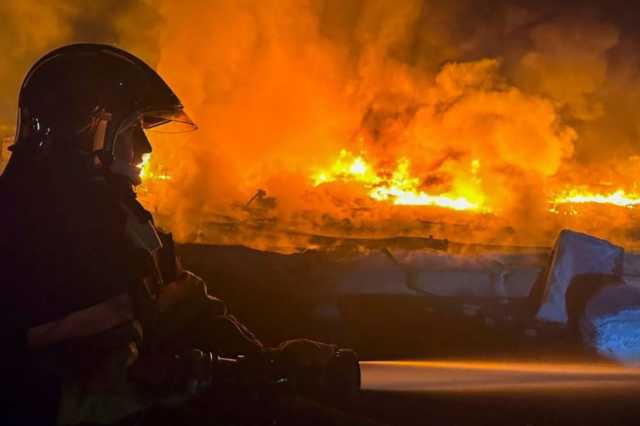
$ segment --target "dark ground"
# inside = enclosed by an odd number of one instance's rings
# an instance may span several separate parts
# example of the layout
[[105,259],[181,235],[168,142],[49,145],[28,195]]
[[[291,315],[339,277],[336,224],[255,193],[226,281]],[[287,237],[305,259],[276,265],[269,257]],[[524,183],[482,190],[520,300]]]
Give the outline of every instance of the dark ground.
[[498,426],[502,425],[523,426],[611,425],[640,425],[640,407],[638,403],[638,391],[636,387],[608,392],[602,392],[596,389],[588,392],[573,392],[561,393],[543,390],[522,393],[500,392],[487,394],[477,393],[441,393],[433,391],[421,393],[397,393],[378,391],[363,392],[362,398],[357,407],[357,411],[379,421],[392,425],[477,425]]

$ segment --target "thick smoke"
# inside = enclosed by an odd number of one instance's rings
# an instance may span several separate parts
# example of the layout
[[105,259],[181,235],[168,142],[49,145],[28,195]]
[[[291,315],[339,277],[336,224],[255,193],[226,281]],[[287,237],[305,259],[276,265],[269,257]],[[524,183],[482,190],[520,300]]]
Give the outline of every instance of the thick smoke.
[[[550,214],[548,198],[568,184],[608,190],[634,188],[640,130],[636,101],[639,97],[637,11],[620,2],[483,1],[405,0],[392,2],[379,0],[175,1],[131,1],[123,2],[66,1],[35,7],[16,1],[0,4],[0,18],[9,23],[2,41],[10,66],[1,67],[2,121],[8,129],[14,114],[16,87],[31,62],[47,49],[71,41],[113,42],[140,55],[155,66],[176,91],[201,129],[196,133],[175,135],[152,134],[155,148],[153,164],[172,176],[170,183],[150,181],[140,194],[161,220],[184,240],[202,240],[268,246],[284,244],[291,232],[348,236],[435,235],[459,239],[527,244],[548,244],[557,228],[568,225],[627,243],[632,212],[627,209],[611,209],[603,228],[592,211],[580,216]],[[434,208],[399,207],[371,200],[359,184],[334,182],[314,188],[309,176],[333,163],[341,149],[363,154],[378,171],[391,170],[400,158],[411,159],[411,173],[421,179],[421,189],[432,194],[451,192],[479,196],[491,214],[458,213]],[[48,22],[33,28],[20,22]]]
[[52,49],[68,43],[95,42],[115,44],[128,49],[141,56],[152,64],[156,63],[159,53],[162,18],[151,5],[143,0],[109,0],[97,2],[89,0],[61,0],[53,2],[41,0],[28,1],[20,0],[3,0],[0,4],[0,22],[2,22],[0,44],[3,54],[0,69],[0,136],[12,136],[16,110],[18,91],[23,78],[31,65],[40,57]]

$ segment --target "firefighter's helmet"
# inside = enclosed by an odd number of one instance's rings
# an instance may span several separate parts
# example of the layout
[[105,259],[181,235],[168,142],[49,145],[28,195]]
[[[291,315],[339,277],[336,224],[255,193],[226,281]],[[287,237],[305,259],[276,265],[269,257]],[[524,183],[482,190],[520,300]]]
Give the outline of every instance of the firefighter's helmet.
[[61,153],[83,151],[92,162],[117,173],[124,168],[114,160],[119,135],[133,126],[144,129],[166,126],[176,130],[192,130],[196,127],[192,120],[187,116],[178,97],[156,72],[140,59],[127,52],[109,45],[95,44],[74,44],[59,48],[47,54],[35,63],[25,77],[19,95],[17,132],[13,151],[26,151],[28,156],[46,156],[52,152]]

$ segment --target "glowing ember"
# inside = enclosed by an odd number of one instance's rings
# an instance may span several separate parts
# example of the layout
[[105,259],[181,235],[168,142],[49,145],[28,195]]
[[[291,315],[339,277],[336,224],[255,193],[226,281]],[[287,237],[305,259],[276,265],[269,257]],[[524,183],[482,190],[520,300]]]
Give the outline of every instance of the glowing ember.
[[597,193],[588,191],[583,191],[576,189],[572,189],[554,198],[553,203],[554,205],[563,204],[580,204],[587,203],[608,204],[626,207],[633,207],[640,204],[640,194],[632,193],[626,193],[624,190],[620,189],[614,192],[606,194]]
[[474,159],[471,164],[472,172],[472,174],[476,175],[480,167],[480,162],[478,159]]
[[[362,183],[369,191],[369,196],[373,199],[379,201],[390,201],[396,205],[427,206],[435,206],[459,210],[483,210],[483,195],[470,186],[468,194],[452,193],[433,195],[419,189],[421,185],[420,179],[410,174],[410,161],[405,158],[400,159],[390,177],[386,177],[374,171],[372,166],[368,164],[362,155],[355,156],[347,151],[342,149],[338,158],[330,169],[316,173],[312,178],[314,186],[337,181],[348,181]],[[471,164],[472,174],[476,174],[480,166],[479,160],[473,160]]]

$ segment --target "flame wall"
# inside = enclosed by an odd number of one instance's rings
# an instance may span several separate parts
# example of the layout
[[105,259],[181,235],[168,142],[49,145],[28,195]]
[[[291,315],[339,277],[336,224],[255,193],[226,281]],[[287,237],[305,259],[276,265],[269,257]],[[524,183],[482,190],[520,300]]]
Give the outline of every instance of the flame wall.
[[[104,41],[117,43],[148,59],[173,86],[201,128],[197,133],[177,135],[151,134],[156,146],[151,165],[165,169],[171,181],[149,181],[140,193],[165,226],[173,229],[181,240],[201,240],[265,246],[275,244],[291,230],[342,236],[436,235],[457,239],[522,244],[549,244],[556,230],[566,225],[634,245],[635,210],[625,207],[582,205],[554,208],[552,200],[569,189],[608,193],[621,189],[636,194],[639,131],[636,103],[639,94],[637,9],[622,2],[483,1],[281,0],[264,1],[216,0],[94,2],[63,1],[54,6],[15,0],[0,5],[9,36],[0,38],[10,63],[0,68],[3,99],[0,114],[11,124],[15,88],[30,62],[48,48],[69,41]],[[315,187],[312,176],[332,166],[342,149],[363,156],[379,176],[389,175],[401,159],[410,160],[410,174],[418,179],[418,189],[429,194],[461,194],[481,201],[482,211],[460,212],[434,207],[397,206],[371,199],[365,186],[342,178]],[[33,28],[18,24],[36,19],[52,24]]]

